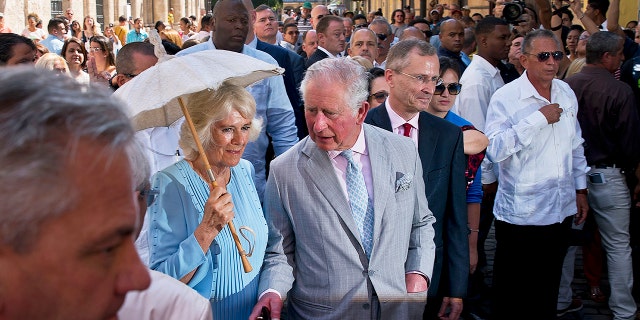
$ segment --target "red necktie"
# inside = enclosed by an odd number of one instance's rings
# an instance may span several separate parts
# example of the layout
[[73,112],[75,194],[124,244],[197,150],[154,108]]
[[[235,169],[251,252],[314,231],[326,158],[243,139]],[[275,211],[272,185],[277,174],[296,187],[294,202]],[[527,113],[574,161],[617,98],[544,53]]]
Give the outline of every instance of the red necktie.
[[404,136],[409,137],[410,137],[410,133],[411,131],[412,125],[408,123],[404,123],[402,126],[404,130],[403,133]]

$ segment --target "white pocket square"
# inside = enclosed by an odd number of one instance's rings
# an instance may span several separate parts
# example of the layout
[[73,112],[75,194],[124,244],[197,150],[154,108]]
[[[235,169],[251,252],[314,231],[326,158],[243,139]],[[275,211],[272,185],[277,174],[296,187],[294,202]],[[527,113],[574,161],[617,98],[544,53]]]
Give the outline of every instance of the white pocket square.
[[402,173],[398,172],[396,174],[396,186],[395,191],[396,193],[400,191],[408,190],[411,186],[411,184],[413,176],[411,175],[406,175]]

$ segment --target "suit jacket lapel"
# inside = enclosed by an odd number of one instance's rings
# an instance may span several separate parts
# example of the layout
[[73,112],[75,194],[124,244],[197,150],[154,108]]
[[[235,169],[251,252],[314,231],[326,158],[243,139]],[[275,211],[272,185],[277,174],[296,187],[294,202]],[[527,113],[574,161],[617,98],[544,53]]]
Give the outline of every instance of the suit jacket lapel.
[[326,200],[335,211],[357,241],[362,245],[357,227],[354,219],[352,215],[350,206],[341,188],[332,163],[326,151],[319,149],[315,143],[307,136],[302,151],[308,158],[306,163],[304,169],[311,182],[315,184]]
[[[439,133],[435,130],[431,130],[430,128],[432,121],[431,117],[436,117],[426,112],[420,112],[419,120],[419,124],[418,151],[421,158],[423,162],[428,164],[433,162],[431,160],[436,150],[436,145],[438,138]],[[428,174],[425,171],[424,174]],[[431,152],[433,153],[426,153]]]
[[376,108],[369,111],[369,113],[371,116],[371,124],[388,131],[392,131],[390,119],[384,103]]
[[376,245],[376,241],[379,237],[388,197],[392,195],[388,191],[396,189],[393,187],[389,188],[389,184],[393,184],[395,180],[391,178],[392,174],[395,178],[395,172],[392,173],[391,162],[385,148],[377,147],[385,145],[386,139],[381,135],[372,127],[364,124],[365,135],[371,167],[373,181],[374,199],[374,228],[373,237],[374,241],[372,251],[375,251]]

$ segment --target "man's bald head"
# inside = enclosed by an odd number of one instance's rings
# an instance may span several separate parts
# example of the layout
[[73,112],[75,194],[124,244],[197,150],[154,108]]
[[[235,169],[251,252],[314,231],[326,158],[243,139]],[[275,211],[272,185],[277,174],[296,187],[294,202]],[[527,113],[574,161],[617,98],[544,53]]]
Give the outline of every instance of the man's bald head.
[[401,41],[407,39],[411,38],[415,38],[421,40],[426,41],[426,37],[423,31],[415,27],[411,26],[412,27],[407,27],[403,32],[400,38]]
[[462,50],[464,38],[464,26],[457,20],[453,19],[449,19],[441,23],[439,36],[441,41],[441,46],[448,50],[458,54]]
[[316,27],[321,18],[325,16],[329,15],[329,11],[327,7],[323,5],[318,5],[311,10],[311,19],[310,21],[313,29],[316,29]]

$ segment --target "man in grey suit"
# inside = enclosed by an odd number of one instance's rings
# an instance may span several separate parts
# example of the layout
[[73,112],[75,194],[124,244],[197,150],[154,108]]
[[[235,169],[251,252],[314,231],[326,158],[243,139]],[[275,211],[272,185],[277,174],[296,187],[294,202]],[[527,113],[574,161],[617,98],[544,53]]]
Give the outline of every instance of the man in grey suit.
[[260,298],[250,318],[254,320],[264,306],[270,309],[272,318],[280,318],[283,298],[288,298],[287,310],[288,318],[297,319],[415,319],[421,317],[426,301],[426,293],[433,268],[435,253],[433,224],[435,220],[427,204],[420,160],[416,149],[410,140],[363,123],[369,108],[365,70],[351,59],[322,59],[309,68],[301,85],[309,136],[272,162],[265,195],[266,216],[269,227],[269,238],[259,285]]

